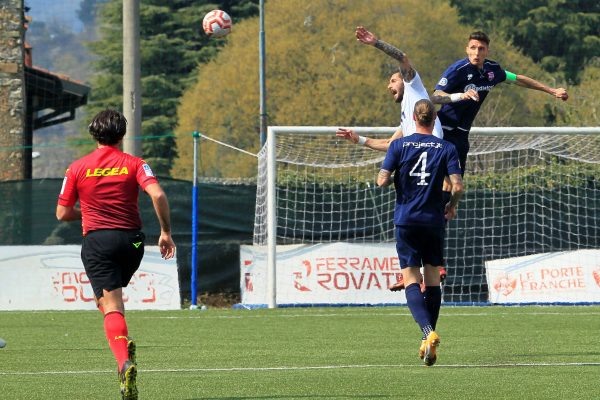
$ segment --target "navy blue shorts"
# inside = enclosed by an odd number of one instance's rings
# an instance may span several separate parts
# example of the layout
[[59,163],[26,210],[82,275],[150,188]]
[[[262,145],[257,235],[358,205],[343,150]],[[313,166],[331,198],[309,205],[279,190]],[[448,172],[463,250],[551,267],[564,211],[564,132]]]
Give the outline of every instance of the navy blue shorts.
[[396,247],[401,268],[412,267],[420,267],[428,264],[434,266],[443,266],[443,248],[445,231],[444,227],[416,226],[396,226],[395,232],[396,236]]
[[85,270],[97,299],[103,298],[103,289],[110,291],[127,286],[133,275],[138,269],[144,254],[144,233],[138,230],[123,230],[103,229],[89,232],[83,239],[81,257]]
[[456,148],[459,156],[460,165],[462,172],[462,176],[464,176],[466,168],[466,162],[468,153],[470,148],[469,137],[469,131],[464,131],[457,128],[451,130],[443,129],[444,136],[444,140],[448,141],[453,144]]

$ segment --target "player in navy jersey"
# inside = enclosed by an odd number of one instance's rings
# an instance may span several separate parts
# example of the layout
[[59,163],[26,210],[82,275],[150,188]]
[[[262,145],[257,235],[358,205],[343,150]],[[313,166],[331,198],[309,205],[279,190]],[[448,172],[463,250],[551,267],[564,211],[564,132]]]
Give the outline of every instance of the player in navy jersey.
[[[339,128],[335,135],[344,138],[356,144],[361,144],[375,150],[386,151],[393,140],[412,134],[417,129],[412,116],[416,102],[422,99],[428,99],[429,97],[418,73],[413,66],[406,54],[394,46],[379,39],[371,32],[362,26],[358,26],[355,31],[356,38],[361,43],[375,47],[396,60],[400,63],[399,71],[391,75],[388,85],[388,89],[392,95],[395,102],[401,104],[401,118],[400,125],[394,134],[389,139],[378,139],[359,136],[352,129]],[[436,117],[432,135],[442,138],[443,132],[439,121]],[[402,277],[388,288],[393,291],[399,291],[405,288]],[[446,276],[446,270],[440,265],[440,275],[443,282]],[[445,190],[450,191],[448,183]]]
[[[389,186],[392,182],[392,173],[396,192],[396,203],[394,215],[394,224],[396,228],[396,247],[406,287],[406,297],[409,309],[423,334],[419,355],[429,367],[437,361],[437,348],[440,342],[439,334],[435,331],[441,303],[440,275],[436,266],[443,264],[443,253],[445,221],[455,217],[457,205],[463,190],[460,165],[457,152],[453,144],[431,135],[435,119],[435,107],[431,101],[423,99],[417,102],[414,109],[413,118],[416,122],[416,132],[409,136],[395,140],[390,145],[376,181],[379,186]],[[452,185],[452,193],[449,202],[445,203],[442,188],[442,181],[449,175]],[[425,282],[426,290],[423,294],[420,286],[421,279]],[[424,277],[420,272],[424,266]]]
[[[122,398],[128,400],[138,400],[138,392],[136,384],[137,366],[135,358],[135,343],[128,335],[122,289],[126,287],[139,266],[144,253],[144,235],[138,209],[139,186],[151,197],[161,230],[158,243],[162,257],[168,259],[175,255],[175,245],[171,237],[170,214],[167,198],[149,166],[141,159],[124,153],[118,149],[126,132],[127,121],[121,113],[113,110],[104,110],[96,115],[89,126],[90,133],[97,142],[97,150],[71,164],[64,179],[56,210],[57,219],[63,221],[82,219],[83,240],[81,256],[85,270],[93,289],[97,306],[104,316],[104,328],[108,342],[117,362]],[[79,199],[80,209],[74,206]]]
[[445,71],[436,86],[431,99],[435,104],[443,104],[438,113],[444,132],[444,139],[452,142],[458,150],[462,170],[464,175],[467,155],[470,147],[468,135],[472,124],[481,106],[491,89],[502,82],[511,82],[526,88],[542,91],[564,101],[568,99],[567,91],[563,88],[551,88],[531,78],[504,70],[498,63],[487,59],[490,40],[486,34],[480,31],[471,33],[466,49],[467,57],[457,61]]

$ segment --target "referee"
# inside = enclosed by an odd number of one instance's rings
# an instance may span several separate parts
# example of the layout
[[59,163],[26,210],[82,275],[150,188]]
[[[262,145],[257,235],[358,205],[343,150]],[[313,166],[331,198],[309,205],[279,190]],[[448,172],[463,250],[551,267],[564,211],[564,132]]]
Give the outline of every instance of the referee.
[[[139,398],[136,384],[137,366],[135,359],[135,343],[129,336],[124,314],[124,306],[122,288],[127,286],[139,266],[143,256],[145,238],[138,209],[138,185],[151,197],[161,230],[158,243],[162,257],[167,260],[175,256],[175,245],[171,237],[170,214],[167,198],[148,164],[139,158],[127,154],[118,149],[126,132],[127,121],[120,112],[108,109],[97,114],[89,126],[89,131],[98,144],[96,150],[71,164],[66,173],[58,200],[56,218],[61,221],[82,220],[83,239],[81,256],[84,267],[93,289],[97,306],[104,316],[104,328],[109,345],[118,365],[118,374],[122,399],[134,400]],[[74,207],[78,199],[80,208]]]

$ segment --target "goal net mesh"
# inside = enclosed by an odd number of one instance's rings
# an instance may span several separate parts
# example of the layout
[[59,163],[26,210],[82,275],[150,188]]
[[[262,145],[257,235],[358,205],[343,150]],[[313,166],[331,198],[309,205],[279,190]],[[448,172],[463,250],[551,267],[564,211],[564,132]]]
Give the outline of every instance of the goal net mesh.
[[[595,248],[600,248],[600,225],[598,219],[600,204],[600,185],[596,177],[600,171],[600,137],[596,135],[570,134],[472,134],[465,179],[465,194],[459,206],[457,218],[448,223],[446,235],[445,257],[448,275],[444,288],[444,302],[475,303],[488,301],[488,290],[485,275],[485,261],[538,253]],[[335,127],[327,134],[304,133],[299,126],[293,133],[276,133],[276,164],[277,244],[304,244],[334,242],[377,243],[394,241],[393,217],[395,198],[394,187],[378,188],[374,183],[385,154],[335,137]],[[267,151],[265,146],[259,155],[254,244],[265,245],[267,240]],[[379,137],[390,137],[390,133]]]

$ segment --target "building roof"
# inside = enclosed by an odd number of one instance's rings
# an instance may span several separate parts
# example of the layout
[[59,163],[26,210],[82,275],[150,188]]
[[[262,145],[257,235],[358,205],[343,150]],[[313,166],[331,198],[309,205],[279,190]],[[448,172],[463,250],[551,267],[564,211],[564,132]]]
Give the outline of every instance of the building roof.
[[76,108],[86,104],[91,89],[81,82],[71,79],[65,75],[53,73],[47,70],[41,68],[30,66],[25,66],[25,83],[28,100],[33,116],[33,130],[62,123],[74,119]]

